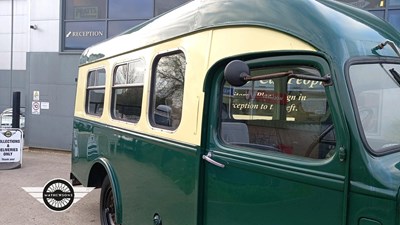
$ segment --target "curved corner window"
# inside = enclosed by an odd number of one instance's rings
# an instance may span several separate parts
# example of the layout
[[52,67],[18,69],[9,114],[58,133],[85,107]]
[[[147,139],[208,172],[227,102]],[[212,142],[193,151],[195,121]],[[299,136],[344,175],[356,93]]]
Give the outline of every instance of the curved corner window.
[[112,102],[113,102],[111,111],[114,119],[123,120],[131,122],[136,122],[140,119],[142,106],[143,88],[143,81],[145,69],[145,64],[143,60],[138,60],[130,63],[119,65],[115,68],[113,81],[112,96]]
[[105,69],[100,69],[98,70],[90,71],[88,75],[87,87],[86,92],[86,113],[92,115],[101,116],[103,111],[104,104],[105,84]]
[[181,121],[184,89],[184,78],[186,66],[186,60],[183,52],[177,52],[161,55],[156,58],[153,66],[152,85],[151,91],[152,95],[150,113],[149,115],[152,126],[171,130],[175,130],[179,125]]
[[251,81],[240,87],[235,87],[225,81],[221,95],[219,134],[224,143],[251,151],[260,153],[275,152],[315,159],[326,159],[332,157],[336,150],[336,138],[325,88],[321,81],[313,80],[313,77],[322,77],[321,71],[307,65],[274,65],[266,67],[250,68],[250,76],[255,76],[293,71],[293,73],[310,77],[310,79],[305,79],[284,77]]
[[400,64],[375,62],[367,64],[357,64],[349,66],[349,75],[356,104],[355,108],[359,121],[359,126],[366,142],[370,148],[374,153],[379,154],[400,149],[400,139],[398,132],[400,129],[400,105],[397,103],[400,98]]

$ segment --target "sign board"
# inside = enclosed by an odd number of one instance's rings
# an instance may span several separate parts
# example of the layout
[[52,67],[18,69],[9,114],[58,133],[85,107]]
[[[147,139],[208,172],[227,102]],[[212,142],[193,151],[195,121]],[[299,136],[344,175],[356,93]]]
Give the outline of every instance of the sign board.
[[37,101],[32,101],[32,114],[35,115],[40,115],[41,103]]
[[74,12],[74,19],[80,20],[81,19],[98,19],[99,15],[99,11],[98,7],[75,7]]
[[39,101],[40,99],[40,92],[38,91],[33,91],[33,101]]
[[41,102],[41,109],[49,109],[49,102]]
[[19,129],[15,128],[11,128],[9,129],[0,129],[0,169],[10,169],[17,168],[21,167],[22,163],[23,138],[23,131]]

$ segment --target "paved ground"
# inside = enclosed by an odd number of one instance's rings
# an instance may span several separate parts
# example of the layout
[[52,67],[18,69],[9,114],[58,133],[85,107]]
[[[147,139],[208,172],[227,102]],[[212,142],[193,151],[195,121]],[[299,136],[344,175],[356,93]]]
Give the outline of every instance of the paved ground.
[[0,225],[56,225],[60,224],[67,225],[72,225],[100,224],[99,219],[99,203],[100,189],[95,189],[66,211],[62,212],[55,212],[51,211],[38,201],[22,189],[22,187],[44,187],[47,182],[55,178],[62,178],[69,181],[70,165],[70,153],[61,151],[32,150],[26,149],[23,152],[23,163],[21,168],[10,170],[0,170]]

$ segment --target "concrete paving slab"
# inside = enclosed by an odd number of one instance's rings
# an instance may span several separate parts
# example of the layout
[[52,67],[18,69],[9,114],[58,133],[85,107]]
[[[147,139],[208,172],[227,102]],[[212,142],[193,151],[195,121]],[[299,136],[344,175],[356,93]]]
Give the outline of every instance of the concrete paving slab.
[[80,225],[100,224],[99,213],[99,209],[100,189],[95,189],[66,211],[60,212],[55,212],[48,209],[45,205],[41,203],[25,191],[22,187],[44,187],[51,179],[60,178],[70,181],[69,177],[71,165],[71,156],[70,152],[62,151],[53,151],[38,149],[25,149],[23,152],[22,167],[10,170],[0,170],[0,224],[5,225],[52,225],[56,224],[71,225],[82,224]]

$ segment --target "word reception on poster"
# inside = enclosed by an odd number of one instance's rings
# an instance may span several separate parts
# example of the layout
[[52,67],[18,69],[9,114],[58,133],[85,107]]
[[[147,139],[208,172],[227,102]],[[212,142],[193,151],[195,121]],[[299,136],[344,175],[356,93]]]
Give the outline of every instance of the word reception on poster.
[[12,169],[21,167],[22,163],[23,136],[22,130],[18,129],[0,129],[0,169]]

